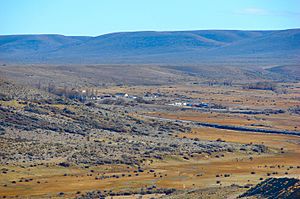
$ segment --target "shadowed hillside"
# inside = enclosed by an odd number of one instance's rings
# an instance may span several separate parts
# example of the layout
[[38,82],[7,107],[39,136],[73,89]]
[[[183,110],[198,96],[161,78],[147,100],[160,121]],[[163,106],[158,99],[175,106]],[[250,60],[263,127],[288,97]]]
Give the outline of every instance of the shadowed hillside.
[[269,178],[249,190],[245,193],[240,196],[243,197],[251,197],[251,196],[256,198],[281,199],[291,199],[298,198],[300,197],[299,180],[300,179],[290,178]]
[[30,35],[0,36],[0,62],[5,63],[45,63],[64,64],[68,63],[91,64],[112,63],[117,64],[121,63],[156,64],[193,64],[206,63],[220,65],[224,64],[237,65],[245,64],[250,66],[261,65],[268,66],[278,64],[295,64],[299,59],[300,29],[291,29],[293,30],[273,31],[246,31],[224,30],[187,31],[163,32],[133,32],[115,33],[103,35],[96,37],[70,37],[58,35]]

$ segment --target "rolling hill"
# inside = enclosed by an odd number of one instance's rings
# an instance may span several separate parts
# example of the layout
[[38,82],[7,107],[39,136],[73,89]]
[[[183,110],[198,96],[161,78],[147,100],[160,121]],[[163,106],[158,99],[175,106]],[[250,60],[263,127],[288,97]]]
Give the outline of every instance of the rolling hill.
[[0,63],[37,64],[127,64],[154,64],[173,65],[179,64],[196,65],[200,64],[227,65],[240,66],[242,65],[276,66],[284,64],[295,64],[299,63],[300,57],[300,29],[289,29],[291,30],[269,31],[254,31],[220,30],[182,31],[166,32],[155,32],[151,31],[137,32],[124,32],[107,34],[95,37],[83,37],[56,35],[16,35],[0,36]]

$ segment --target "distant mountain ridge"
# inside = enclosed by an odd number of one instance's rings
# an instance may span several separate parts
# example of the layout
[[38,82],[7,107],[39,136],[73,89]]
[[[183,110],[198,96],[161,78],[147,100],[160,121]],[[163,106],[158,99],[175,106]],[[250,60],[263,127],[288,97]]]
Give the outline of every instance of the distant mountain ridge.
[[14,35],[0,36],[0,63],[39,64],[133,64],[200,64],[204,63],[211,64],[248,64],[251,62],[264,65],[298,64],[300,59],[300,29],[291,29],[289,30],[263,31],[216,30],[182,31],[176,31],[156,32],[152,31],[134,32],[124,32],[107,34],[95,37],[81,36],[45,35]]

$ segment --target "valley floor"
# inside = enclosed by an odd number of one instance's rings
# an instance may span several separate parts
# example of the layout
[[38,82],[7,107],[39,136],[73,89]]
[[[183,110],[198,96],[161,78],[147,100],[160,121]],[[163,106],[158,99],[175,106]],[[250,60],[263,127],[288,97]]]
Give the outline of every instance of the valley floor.
[[[260,182],[271,177],[279,177],[300,178],[300,135],[271,134],[220,129],[195,125],[191,121],[212,123],[273,130],[298,132],[300,121],[299,117],[300,95],[299,84],[283,85],[288,90],[282,94],[267,90],[246,90],[240,86],[177,85],[171,86],[121,86],[94,88],[99,96],[116,95],[120,93],[130,93],[121,97],[109,97],[109,99],[91,99],[85,102],[73,101],[44,92],[16,86],[7,82],[0,84],[1,88],[0,109],[0,163],[0,198],[96,198],[100,195],[109,198],[235,198]],[[206,106],[202,107],[188,106],[185,102]]]
[[[63,168],[58,166],[49,166],[40,165],[29,167],[22,168],[22,164],[15,165],[15,164],[2,165],[0,170],[8,169],[8,173],[1,175],[0,181],[1,185],[0,190],[1,196],[14,197],[18,196],[22,198],[28,196],[39,198],[58,195],[62,191],[66,197],[74,197],[86,191],[95,190],[113,190],[115,191],[127,189],[132,190],[142,187],[147,187],[154,185],[163,188],[175,188],[179,190],[190,189],[199,189],[211,187],[225,187],[234,184],[240,185],[255,184],[269,177],[294,177],[298,178],[300,174],[300,149],[299,145],[300,141],[300,137],[281,135],[273,135],[246,133],[241,133],[233,131],[222,131],[202,128],[196,129],[191,133],[178,135],[190,138],[196,138],[208,140],[215,140],[219,138],[227,142],[248,143],[262,142],[273,151],[268,154],[255,155],[251,154],[229,154],[223,153],[224,157],[191,157],[188,161],[175,156],[169,157],[162,161],[156,161],[144,167],[145,171],[136,176],[134,170],[123,165],[97,166],[88,168],[76,167]],[[96,179],[104,174],[110,176],[117,175],[121,178]],[[284,153],[281,153],[281,148],[283,148]],[[10,183],[15,180],[17,183]],[[152,173],[148,171],[156,170]],[[31,179],[27,183],[26,179]],[[226,173],[230,176],[225,177]],[[121,174],[125,174],[124,178]],[[127,176],[131,174],[131,178]]]

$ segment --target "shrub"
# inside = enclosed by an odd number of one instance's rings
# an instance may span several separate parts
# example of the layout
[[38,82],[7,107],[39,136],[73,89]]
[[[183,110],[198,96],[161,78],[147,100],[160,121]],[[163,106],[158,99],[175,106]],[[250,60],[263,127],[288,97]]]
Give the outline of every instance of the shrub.
[[65,162],[62,162],[58,164],[59,166],[66,167],[70,167],[70,164]]

